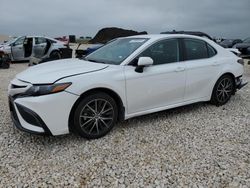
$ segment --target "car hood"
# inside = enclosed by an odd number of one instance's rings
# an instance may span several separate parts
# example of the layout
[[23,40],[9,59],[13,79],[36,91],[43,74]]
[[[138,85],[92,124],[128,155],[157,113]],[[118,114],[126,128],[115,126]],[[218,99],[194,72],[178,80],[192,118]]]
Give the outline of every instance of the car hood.
[[53,83],[63,78],[76,75],[83,74],[84,74],[97,71],[102,70],[108,67],[108,65],[97,63],[90,62],[82,60],[76,59],[65,59],[63,60],[59,60],[45,63],[31,67],[24,71],[20,73],[16,76],[17,79],[34,84],[46,84]]

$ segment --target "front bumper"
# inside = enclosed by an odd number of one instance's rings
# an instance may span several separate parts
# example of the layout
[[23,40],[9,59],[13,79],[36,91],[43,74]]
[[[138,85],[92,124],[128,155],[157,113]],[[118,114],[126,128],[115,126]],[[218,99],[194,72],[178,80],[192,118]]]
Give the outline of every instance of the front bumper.
[[[43,121],[36,113],[29,109],[21,105],[16,104],[15,105],[14,100],[10,95],[9,97],[9,107],[12,121],[17,128],[22,131],[34,134],[43,135],[52,135],[52,134],[46,125]],[[19,117],[17,117],[21,115],[22,122],[22,120],[27,121],[22,123],[27,125],[26,126],[21,124]]]
[[68,127],[69,119],[69,115],[74,103],[78,98],[78,96],[67,92],[59,92],[61,93],[32,97],[33,96],[27,97],[9,97],[9,104],[11,116],[15,126],[19,129],[23,131],[35,134],[57,135],[65,134],[69,133],[69,125]]

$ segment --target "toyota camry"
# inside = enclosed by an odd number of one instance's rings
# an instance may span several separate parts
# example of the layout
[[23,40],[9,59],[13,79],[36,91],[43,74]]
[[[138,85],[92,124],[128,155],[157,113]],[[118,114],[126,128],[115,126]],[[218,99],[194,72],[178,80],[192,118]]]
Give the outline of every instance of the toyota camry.
[[243,60],[210,40],[195,36],[179,34],[142,35],[116,39],[100,48],[83,59],[72,59],[58,60],[53,62],[32,67],[18,74],[11,82],[8,89],[10,110],[13,122],[17,128],[27,132],[39,134],[59,135],[74,132],[85,138],[91,139],[103,137],[112,129],[116,122],[138,116],[198,102],[208,101],[217,106],[226,104],[236,92],[246,84],[242,82],[243,68]]

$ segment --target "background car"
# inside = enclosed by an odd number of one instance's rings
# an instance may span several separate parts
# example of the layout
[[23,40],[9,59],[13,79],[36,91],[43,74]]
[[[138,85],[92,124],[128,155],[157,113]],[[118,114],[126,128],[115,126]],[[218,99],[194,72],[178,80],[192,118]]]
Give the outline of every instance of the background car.
[[236,48],[243,54],[241,55],[245,55],[250,56],[250,38],[248,38],[242,41],[244,42],[241,43],[237,43],[239,44],[234,45],[234,48]]
[[77,48],[75,51],[75,54],[76,58],[81,58],[85,56],[90,54],[91,53],[95,51],[104,45],[105,44],[93,44],[92,46],[87,48],[88,49],[83,50],[81,49],[77,49],[81,46],[79,44]]
[[52,38],[39,36],[22,36],[4,44],[0,49],[6,53],[10,56],[12,61],[27,61],[31,58],[29,57],[46,58],[53,57],[53,59],[60,59],[61,57],[60,52],[60,48],[64,48],[68,47],[63,42],[56,40]]
[[82,59],[71,59],[55,61],[48,64],[43,64],[32,67],[19,74],[12,80],[8,90],[11,116],[15,125],[20,129],[32,133],[57,135],[75,132],[88,139],[100,138],[108,133],[113,127],[117,121],[164,110],[198,102],[208,101],[218,106],[223,105],[229,101],[232,95],[246,84],[242,82],[243,68],[243,60],[211,40],[191,35],[172,34],[174,35],[147,35],[119,38],[109,43]]
[[240,39],[226,39],[224,40],[223,41],[219,43],[222,47],[227,48],[231,48],[236,44],[244,42]]

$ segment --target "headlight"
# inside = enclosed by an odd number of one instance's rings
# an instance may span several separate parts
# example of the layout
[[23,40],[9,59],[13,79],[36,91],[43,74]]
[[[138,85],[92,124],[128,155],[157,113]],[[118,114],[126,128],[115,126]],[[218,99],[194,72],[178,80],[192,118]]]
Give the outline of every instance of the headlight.
[[63,91],[73,83],[56,83],[58,84],[42,85],[34,85],[29,89],[28,89],[26,93],[27,95],[36,96],[44,95],[48,94],[57,93]]

